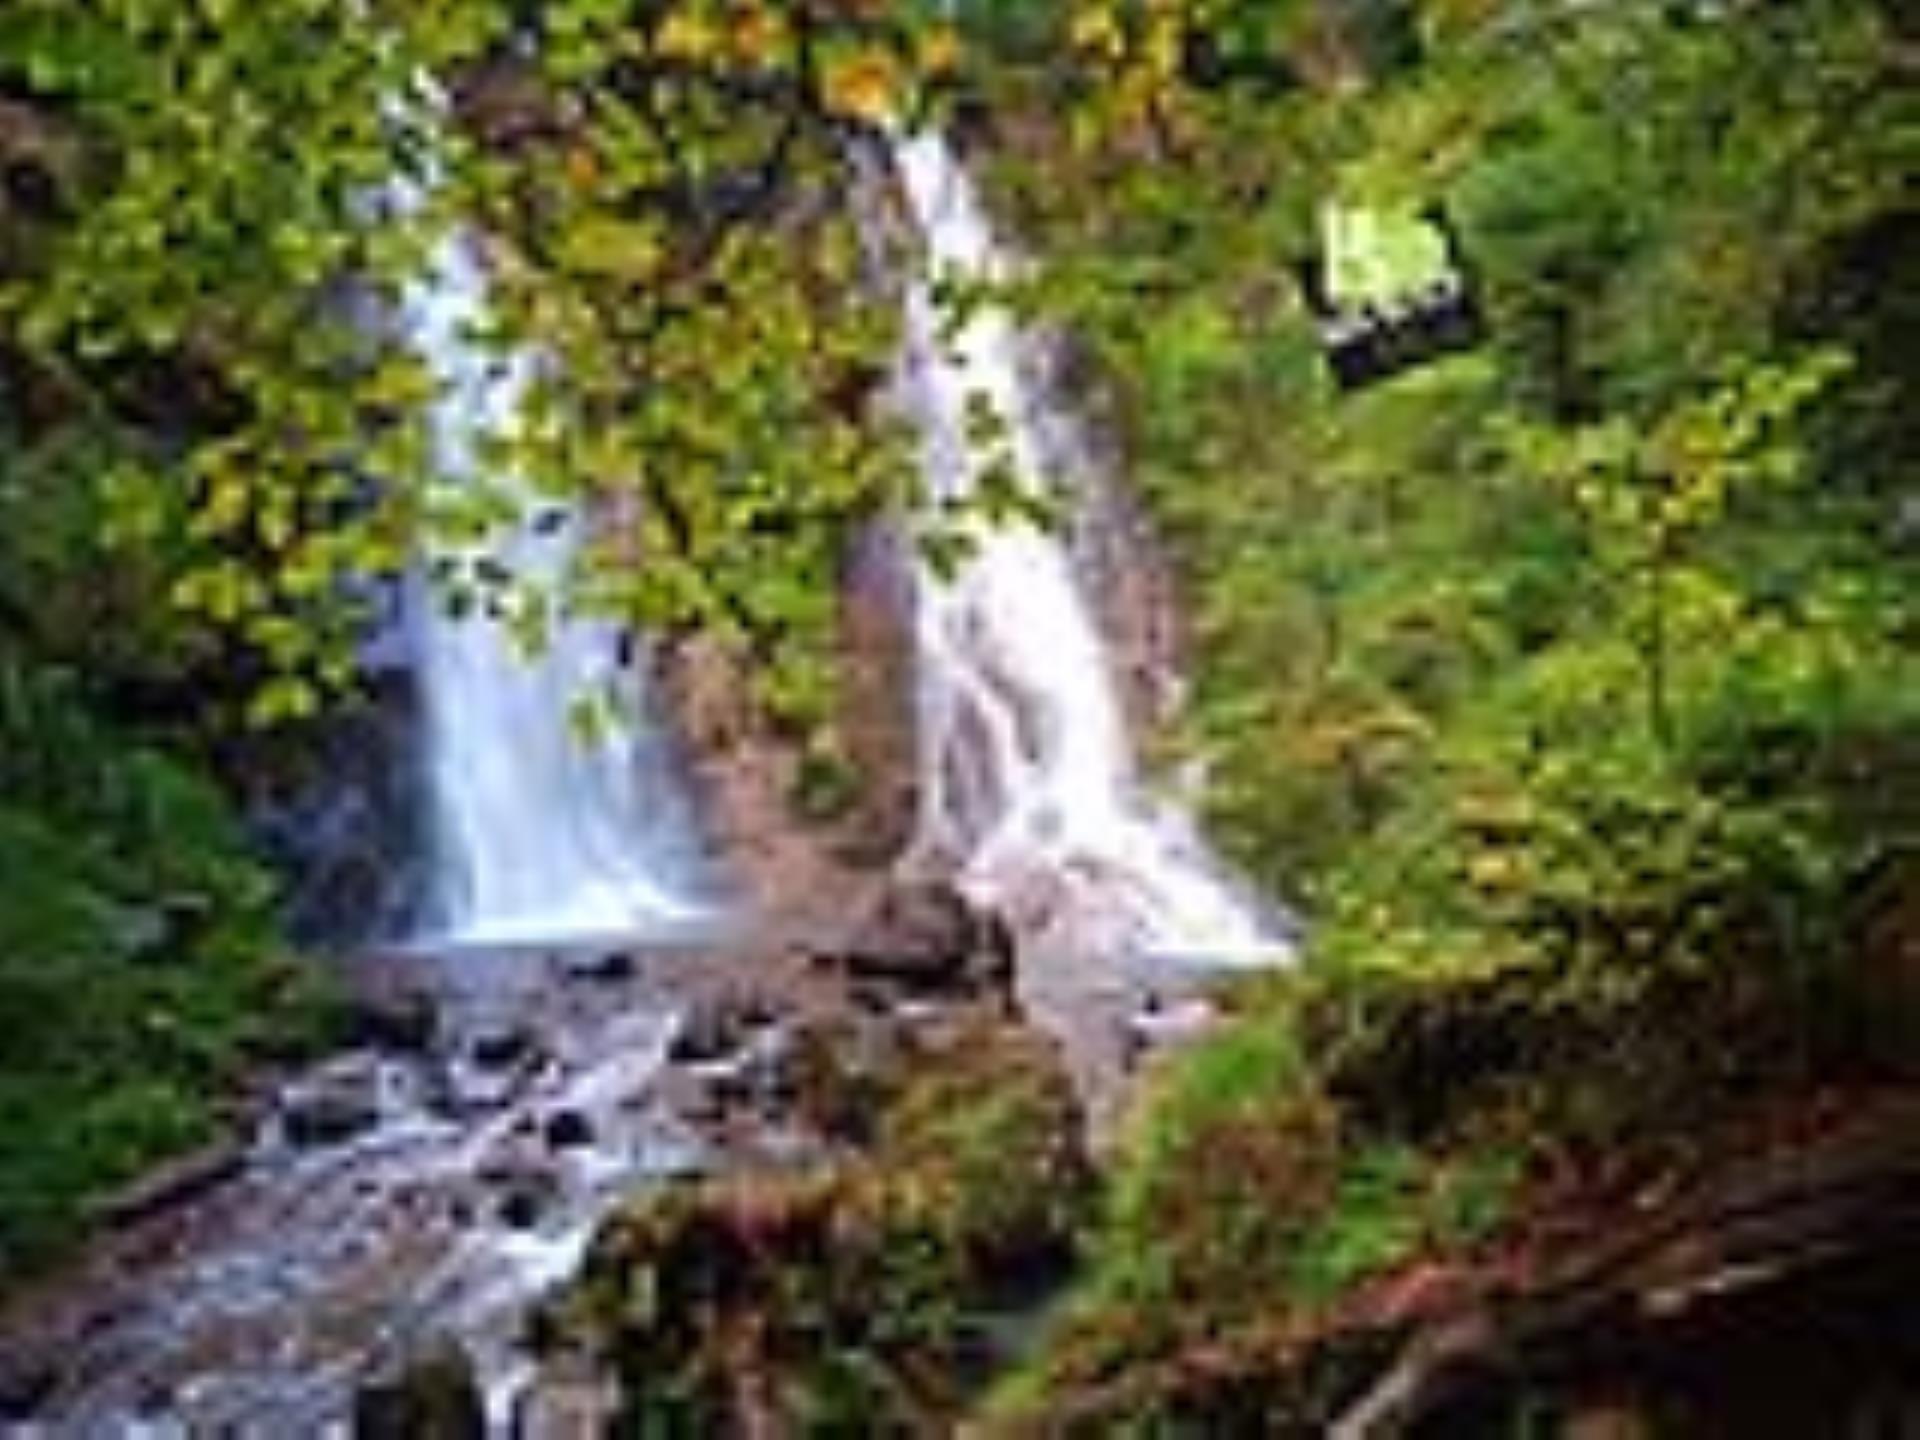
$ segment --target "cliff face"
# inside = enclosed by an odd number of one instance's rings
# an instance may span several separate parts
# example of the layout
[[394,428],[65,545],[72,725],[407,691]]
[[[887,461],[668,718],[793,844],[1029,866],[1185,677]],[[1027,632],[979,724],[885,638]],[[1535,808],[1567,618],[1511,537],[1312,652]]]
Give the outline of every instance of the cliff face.
[[781,727],[754,698],[752,657],[697,637],[662,648],[659,658],[662,688],[679,727],[683,753],[713,841],[756,924],[802,940],[829,940],[843,932],[848,918],[864,910],[912,839],[917,796],[909,600],[906,573],[897,545],[875,527],[860,538],[849,557],[840,600],[839,705],[824,733],[809,737]]

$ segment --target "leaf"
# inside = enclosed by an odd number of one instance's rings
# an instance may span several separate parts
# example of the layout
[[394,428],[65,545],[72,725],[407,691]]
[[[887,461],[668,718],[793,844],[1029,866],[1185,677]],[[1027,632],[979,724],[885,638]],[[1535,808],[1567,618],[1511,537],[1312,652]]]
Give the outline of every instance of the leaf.
[[830,111],[875,125],[886,125],[899,116],[904,98],[904,78],[898,60],[888,51],[873,45],[835,54],[823,62],[821,87],[823,102]]
[[660,236],[654,227],[601,215],[590,215],[575,222],[561,237],[562,262],[571,268],[588,274],[634,283],[652,278],[659,269],[663,255]]

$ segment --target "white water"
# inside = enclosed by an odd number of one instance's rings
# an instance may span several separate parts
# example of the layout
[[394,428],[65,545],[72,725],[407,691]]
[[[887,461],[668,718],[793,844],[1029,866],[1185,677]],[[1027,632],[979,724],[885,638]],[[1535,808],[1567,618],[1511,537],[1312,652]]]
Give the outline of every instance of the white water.
[[[922,846],[960,864],[960,883],[976,900],[1006,915],[1018,931],[1064,933],[1135,960],[1215,965],[1264,963],[1284,957],[1287,947],[1257,905],[1222,873],[1181,811],[1146,796],[1137,782],[1127,726],[1103,646],[1065,545],[1053,535],[1022,524],[985,529],[971,558],[946,579],[921,569],[916,624],[921,680]],[[909,295],[906,354],[908,397],[921,431],[926,482],[934,503],[963,500],[991,458],[970,434],[967,416],[984,402],[1004,425],[1004,452],[1025,485],[1070,486],[1043,439],[1044,401],[1023,378],[1023,338],[1000,307],[984,304],[956,326],[935,302],[932,282],[923,278]],[[897,143],[894,160],[925,248],[931,281],[992,283],[1008,270],[966,174],[939,135],[921,132]]]
[[[645,1177],[726,1159],[677,1116],[659,1078],[675,1022],[644,983],[625,994],[511,947],[459,954],[435,971],[443,1008],[434,1052],[409,1058],[346,1055],[319,1072],[378,1081],[380,1121],[344,1145],[299,1148],[279,1120],[268,1127],[243,1177],[156,1228],[121,1273],[104,1275],[40,1419],[18,1431],[36,1437],[222,1434],[264,1440],[342,1434],[357,1381],[418,1338],[458,1334],[489,1382],[492,1434],[517,1433],[508,1413],[528,1366],[516,1343],[528,1304],[573,1267],[598,1218]],[[962,885],[1029,933],[1056,924],[1102,951],[1220,964],[1275,959],[1285,948],[1211,860],[1180,814],[1141,795],[1105,653],[1062,544],[1032,529],[1001,529],[951,578],[919,577],[926,846],[960,861]],[[660,747],[639,725],[586,747],[569,731],[567,700],[582,685],[616,679],[639,712],[638,682],[618,674],[614,641],[601,627],[566,625],[538,661],[523,661],[493,624],[424,614],[420,635],[443,832],[443,923],[455,937],[553,941],[587,930],[626,931],[686,920],[697,908],[679,882],[693,844]],[[912,297],[907,369],[923,426],[927,479],[937,498],[963,498],[984,463],[963,426],[969,395],[982,394],[1010,423],[1015,463],[1030,476],[1045,468],[1038,399],[1020,380],[1020,336],[990,308],[940,344],[940,318],[925,287]],[[501,367],[464,333],[484,311],[484,285],[470,252],[450,243],[411,299],[408,322],[446,388],[433,413],[442,466],[456,476],[475,472],[478,435],[512,421],[526,362]],[[898,163],[937,270],[989,278],[1002,264],[964,176],[936,138],[904,142]],[[573,555],[573,520],[545,532],[523,528],[495,553],[536,580],[557,580]],[[526,1057],[504,1071],[479,1065],[474,1038],[496,1032],[503,1015],[531,1035]],[[531,1179],[546,1198],[530,1223],[509,1221],[501,1202]],[[559,1146],[550,1123],[564,1114],[587,1122],[591,1144]]]
[[[78,1290],[84,1317],[35,1420],[0,1433],[89,1440],[218,1434],[261,1440],[346,1436],[355,1388],[430,1338],[453,1336],[468,1350],[485,1385],[491,1434],[522,1433],[508,1414],[532,1378],[522,1334],[529,1305],[575,1270],[594,1228],[623,1197],[659,1175],[713,1162],[714,1146],[680,1117],[657,1085],[679,1017],[671,996],[644,976],[612,981],[593,970],[608,948],[709,929],[711,892],[669,745],[646,723],[644,684],[609,626],[565,618],[538,655],[524,656],[499,623],[447,613],[421,579],[413,615],[435,822],[435,933],[391,958],[436,1007],[433,1047],[417,1055],[347,1052],[290,1081],[234,1179],[138,1233],[141,1243]],[[470,241],[448,239],[407,295],[402,320],[440,386],[429,416],[438,469],[454,487],[493,485],[520,507],[541,508],[525,484],[485,468],[484,440],[513,426],[531,364],[474,336],[486,312],[486,282]],[[504,565],[526,584],[551,591],[562,585],[579,541],[577,512],[553,505],[485,549],[430,558]],[[287,1122],[320,1092],[374,1105],[344,1142],[301,1142]],[[612,725],[589,739],[568,718],[575,698],[604,691],[616,702]],[[517,1036],[511,1058],[483,1061],[482,1039]],[[553,1137],[556,1116],[582,1132],[564,1143]]]
[[[623,664],[618,634],[610,625],[580,618],[560,618],[539,653],[529,655],[486,613],[453,616],[432,596],[422,596],[415,635],[425,714],[425,742],[434,807],[432,914],[436,937],[463,943],[534,943],[597,935],[646,935],[685,928],[704,914],[694,831],[667,744],[646,718],[645,680],[636,664]],[[404,313],[410,337],[440,383],[430,416],[436,466],[453,485],[493,484],[522,509],[542,508],[518,477],[487,474],[481,451],[484,438],[510,433],[529,377],[530,357],[488,346],[473,334],[487,312],[485,281],[468,239],[442,241],[424,277],[410,289]],[[539,520],[528,519],[481,554],[442,554],[441,561],[494,561],[537,592],[557,593],[575,557],[580,519],[573,507],[549,502]],[[575,705],[594,696],[611,699],[609,722],[589,735],[573,720]]]
[[[679,1117],[657,1088],[677,1021],[643,980],[627,986],[572,975],[557,957],[482,952],[421,964],[443,1006],[435,1050],[415,1057],[348,1052],[291,1081],[248,1156],[244,1174],[190,1205],[146,1225],[77,1280],[78,1315],[34,1419],[0,1431],[23,1440],[157,1440],[208,1435],[248,1440],[345,1440],[356,1388],[436,1339],[456,1338],[472,1358],[487,1395],[490,1435],[526,1434],[510,1420],[533,1376],[524,1340],[528,1307],[575,1270],[597,1225],[625,1196],[660,1176],[718,1164],[713,1144]],[[316,1088],[378,1095],[378,1121],[340,1144],[296,1144],[283,1117]],[[507,1065],[480,1065],[471,1042],[505,1023],[529,1036],[526,1056]],[[587,1126],[588,1144],[557,1146],[547,1136],[555,1115]],[[540,1197],[533,1215],[514,1219],[505,1207],[516,1192]]]

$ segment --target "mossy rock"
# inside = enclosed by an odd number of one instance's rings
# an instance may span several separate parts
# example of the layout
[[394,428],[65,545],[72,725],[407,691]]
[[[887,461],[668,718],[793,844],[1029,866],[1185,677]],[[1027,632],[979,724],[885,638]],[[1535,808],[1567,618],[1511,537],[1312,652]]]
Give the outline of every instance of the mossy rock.
[[625,1424],[644,1434],[764,1433],[763,1425],[806,1432],[852,1426],[864,1432],[938,1427],[956,1415],[993,1361],[993,1321],[1064,1274],[1092,1187],[1073,1090],[1051,1046],[1025,1032],[980,1022],[905,1056],[897,1084],[880,1105],[870,1150],[817,1169],[674,1184],[647,1194],[603,1227],[573,1290],[550,1317],[549,1342],[589,1350],[619,1378]]
[[365,1383],[355,1396],[352,1430],[355,1440],[478,1440],[486,1434],[484,1403],[471,1357],[455,1342],[443,1339],[408,1359],[394,1374]]

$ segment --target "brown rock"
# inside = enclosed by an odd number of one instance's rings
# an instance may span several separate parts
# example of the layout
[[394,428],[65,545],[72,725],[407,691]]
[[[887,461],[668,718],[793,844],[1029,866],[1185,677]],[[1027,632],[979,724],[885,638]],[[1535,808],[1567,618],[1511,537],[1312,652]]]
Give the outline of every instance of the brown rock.
[[951,884],[936,882],[902,882],[887,889],[836,955],[830,956],[856,981],[879,981],[916,994],[974,995],[1002,991],[1011,983],[1014,958],[1012,937],[1000,918],[976,907]]
[[365,1383],[355,1396],[351,1431],[356,1440],[484,1440],[486,1426],[483,1400],[471,1358],[456,1342],[442,1339],[403,1362],[394,1374]]

